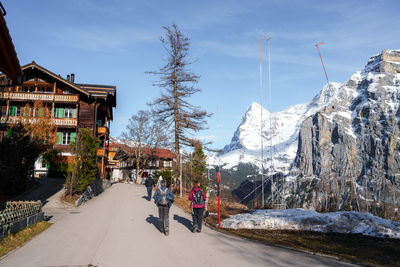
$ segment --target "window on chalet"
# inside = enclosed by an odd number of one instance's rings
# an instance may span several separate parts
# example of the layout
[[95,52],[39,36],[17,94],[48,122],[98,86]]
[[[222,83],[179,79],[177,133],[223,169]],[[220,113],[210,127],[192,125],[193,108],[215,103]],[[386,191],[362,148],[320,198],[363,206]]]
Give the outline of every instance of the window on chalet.
[[24,117],[29,116],[31,116],[32,108],[28,105],[24,105],[26,106],[22,107],[22,111],[21,112]]
[[55,108],[54,111],[53,117],[58,118],[76,118],[76,108],[68,108],[58,107],[60,108]]
[[153,161],[149,161],[148,165],[150,166],[148,167],[159,167],[159,161],[157,160],[151,160]]
[[41,85],[43,86],[38,86],[37,92],[40,93],[51,93],[53,92],[53,88],[49,86],[47,86]]
[[172,167],[172,161],[164,161],[163,163],[164,167]]
[[22,107],[17,105],[12,105],[14,106],[9,106],[9,116],[21,116],[21,113]]
[[15,106],[15,116],[21,116],[21,108],[22,110],[21,106]]
[[65,108],[64,111],[64,117],[67,118],[73,118],[73,113],[74,109],[70,108]]
[[97,126],[106,126],[105,123],[105,121],[103,120],[99,120],[98,118],[97,122]]
[[20,87],[19,91],[24,92],[35,92],[35,86],[33,85],[25,85],[21,87]]
[[46,107],[42,107],[40,108],[32,108],[32,116],[35,117],[42,117],[46,114],[47,114],[51,111]]
[[75,141],[76,137],[76,132],[73,132],[65,131],[63,132],[57,132],[58,140],[57,144],[60,145],[69,145],[71,142]]

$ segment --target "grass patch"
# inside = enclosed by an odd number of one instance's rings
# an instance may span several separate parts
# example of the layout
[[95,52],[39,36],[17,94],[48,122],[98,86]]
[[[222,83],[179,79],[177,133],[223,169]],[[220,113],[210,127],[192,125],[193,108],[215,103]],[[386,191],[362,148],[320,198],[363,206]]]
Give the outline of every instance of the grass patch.
[[20,231],[14,235],[10,234],[0,242],[0,257],[4,256],[5,255],[11,251],[25,244],[25,243],[51,226],[51,223],[45,222],[46,221],[42,221],[35,224]]
[[[278,245],[288,247],[315,254],[324,254],[336,257],[342,260],[346,260],[351,262],[379,266],[400,266],[400,240],[396,239],[371,237],[357,234],[323,233],[308,231],[271,230],[251,229],[241,229],[237,230],[229,229],[222,229],[222,232],[229,234],[263,242],[270,245]],[[249,212],[246,206],[233,203],[227,203],[221,202],[221,220],[235,214]],[[181,200],[177,194],[175,204],[179,206],[190,214],[190,202],[186,193]],[[211,215],[206,219],[206,223],[212,228],[217,229],[218,219],[217,215]],[[209,199],[208,210],[213,213],[217,213],[217,201],[214,199]]]
[[276,244],[297,249],[315,254],[324,254],[337,257],[342,260],[346,260],[352,262],[380,266],[400,266],[400,240],[387,238],[378,238],[366,236],[359,234],[320,233],[311,231],[298,231],[276,230],[241,229],[237,230],[225,229],[223,231],[234,235],[265,242],[268,244]]

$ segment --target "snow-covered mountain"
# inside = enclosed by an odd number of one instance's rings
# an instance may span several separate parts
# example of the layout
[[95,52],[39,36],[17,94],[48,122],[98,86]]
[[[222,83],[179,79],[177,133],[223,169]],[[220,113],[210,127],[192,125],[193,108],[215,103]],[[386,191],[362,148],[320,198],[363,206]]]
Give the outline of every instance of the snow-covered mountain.
[[[252,103],[244,115],[229,144],[224,147],[222,152],[217,155],[220,164],[227,168],[232,168],[236,166],[240,163],[252,163],[257,166],[261,166],[261,147],[263,148],[263,156],[264,168],[270,169],[271,163],[271,151],[273,171],[278,171],[287,172],[290,165],[295,158],[298,146],[298,140],[299,128],[304,119],[314,114],[319,110],[329,104],[337,95],[341,87],[340,83],[331,82],[322,88],[322,89],[311,101],[304,103],[291,106],[280,112],[269,112],[257,103]],[[211,157],[210,164],[214,163],[216,159]],[[261,146],[261,132],[263,137]],[[263,127],[262,132],[261,130],[261,120]]]
[[135,147],[135,143],[134,141],[122,138],[121,138],[110,136],[110,143],[121,144],[133,147],[134,145]]
[[[371,57],[362,71],[355,72],[345,83],[326,87],[309,103],[302,109],[295,109],[300,105],[289,108],[294,110],[291,118],[298,118],[298,121],[292,121],[292,125],[280,129],[291,132],[291,137],[281,138],[286,145],[280,150],[279,143],[273,143],[281,155],[288,155],[280,166],[286,167],[284,175],[274,181],[281,181],[274,191],[282,192],[280,200],[287,207],[313,209],[319,211],[354,210],[371,213],[382,217],[400,220],[400,104],[400,50],[384,50],[379,54]],[[249,119],[245,116],[243,121],[232,141],[237,145],[227,146],[226,154],[221,154],[221,158],[238,153],[256,154],[255,146],[250,148],[247,134],[241,133],[252,131],[244,127]],[[279,126],[289,122],[278,116],[285,114],[286,110],[278,113],[274,122]],[[267,184],[266,200],[271,202],[270,184]],[[265,137],[273,136],[274,131],[270,131],[269,135],[263,131]],[[273,160],[279,161],[276,155]],[[247,187],[244,182],[241,187]],[[242,188],[237,192],[244,192]],[[274,123],[272,129],[276,129]],[[254,133],[258,130],[253,128]]]

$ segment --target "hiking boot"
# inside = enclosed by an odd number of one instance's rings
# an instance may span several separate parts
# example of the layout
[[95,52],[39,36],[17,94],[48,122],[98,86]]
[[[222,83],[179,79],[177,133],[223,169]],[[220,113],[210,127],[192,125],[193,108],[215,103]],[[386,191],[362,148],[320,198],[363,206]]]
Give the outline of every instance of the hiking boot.
[[168,236],[169,234],[169,227],[165,227],[165,235]]
[[194,233],[198,231],[198,227],[199,226],[195,225],[192,230],[193,234]]
[[197,229],[197,233],[200,233],[201,231],[201,229]]

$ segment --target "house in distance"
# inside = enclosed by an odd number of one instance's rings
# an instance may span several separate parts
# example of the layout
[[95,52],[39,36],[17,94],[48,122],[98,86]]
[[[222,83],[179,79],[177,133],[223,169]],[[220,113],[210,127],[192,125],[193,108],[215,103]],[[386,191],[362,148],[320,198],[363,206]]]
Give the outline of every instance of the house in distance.
[[[116,180],[134,180],[138,183],[142,183],[145,179],[137,179],[137,169],[135,153],[134,152],[135,148],[129,146],[125,144],[121,144],[111,143],[110,147],[117,147],[116,151],[113,158],[116,164],[110,167],[113,173],[112,177]],[[158,171],[172,171],[172,169],[176,167],[176,156],[171,150],[164,148],[147,148],[142,150],[142,154],[145,159],[140,162],[139,166],[141,174],[141,178],[146,178],[150,174],[154,174]]]

